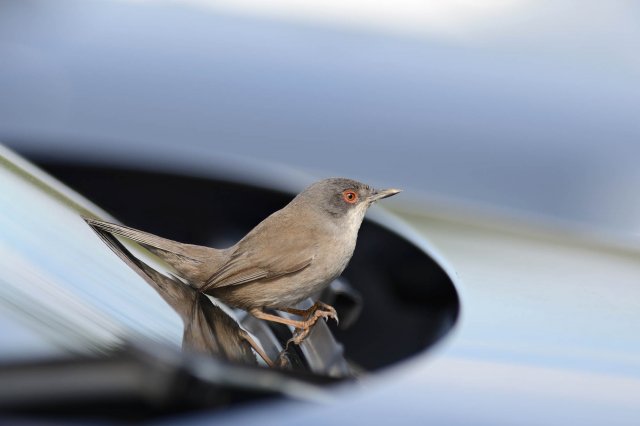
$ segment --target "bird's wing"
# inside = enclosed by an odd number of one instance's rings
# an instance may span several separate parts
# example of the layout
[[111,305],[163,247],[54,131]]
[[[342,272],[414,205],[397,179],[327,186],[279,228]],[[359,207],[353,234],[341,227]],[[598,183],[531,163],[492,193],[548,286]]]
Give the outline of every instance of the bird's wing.
[[[269,217],[238,243],[228,261],[209,278],[201,290],[237,285],[263,280],[268,280],[297,272],[306,268],[311,265],[316,254],[318,239],[315,230],[306,228],[304,233],[300,231],[305,225],[284,215],[280,214]],[[279,220],[273,217],[279,215]],[[306,235],[302,239],[299,235]]]
[[267,262],[254,262],[248,259],[257,257],[250,254],[237,256],[239,257],[231,260],[226,264],[222,268],[209,278],[201,290],[205,291],[210,288],[214,288],[244,284],[255,281],[272,279],[297,272],[309,266],[313,262],[313,257],[298,252],[296,256],[277,256],[273,257]]

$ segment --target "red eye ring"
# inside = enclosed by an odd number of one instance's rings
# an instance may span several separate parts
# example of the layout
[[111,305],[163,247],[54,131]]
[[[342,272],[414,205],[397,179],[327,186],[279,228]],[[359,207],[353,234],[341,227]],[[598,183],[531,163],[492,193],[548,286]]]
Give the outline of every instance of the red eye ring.
[[342,192],[342,194],[344,201],[350,204],[355,204],[358,200],[358,194],[354,190],[348,189]]

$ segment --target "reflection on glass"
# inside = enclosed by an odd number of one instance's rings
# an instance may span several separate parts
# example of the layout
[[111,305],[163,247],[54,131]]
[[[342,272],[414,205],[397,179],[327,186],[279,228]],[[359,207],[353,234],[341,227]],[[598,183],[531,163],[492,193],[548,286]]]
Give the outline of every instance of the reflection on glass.
[[174,277],[167,276],[159,272],[135,257],[112,235],[94,228],[99,237],[130,267],[150,285],[178,314],[184,322],[183,349],[196,352],[212,355],[227,361],[251,364],[257,364],[252,348],[268,365],[272,366],[271,360],[249,334],[239,326],[237,322],[206,296]]
[[79,212],[100,211],[55,181],[0,146],[0,270],[0,311],[3,317],[11,318],[31,334],[18,333],[3,334],[0,344],[0,358],[30,356],[24,345],[36,348],[38,354],[105,354],[141,336],[154,342],[175,347],[181,344],[183,327],[179,316],[151,289],[109,252],[81,218]]

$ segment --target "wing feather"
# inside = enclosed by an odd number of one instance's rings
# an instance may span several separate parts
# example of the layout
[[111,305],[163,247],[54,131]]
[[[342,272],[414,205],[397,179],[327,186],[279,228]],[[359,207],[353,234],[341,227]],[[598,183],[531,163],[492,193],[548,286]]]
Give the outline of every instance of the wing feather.
[[[281,210],[266,219],[253,230],[235,246],[229,260],[207,280],[201,290],[205,291],[209,289],[244,284],[251,282],[271,280],[286,275],[293,274],[310,266],[315,258],[317,247],[317,239],[316,230],[308,227],[303,232],[304,223],[296,220],[292,220],[291,216]],[[299,236],[305,234],[305,239]]]

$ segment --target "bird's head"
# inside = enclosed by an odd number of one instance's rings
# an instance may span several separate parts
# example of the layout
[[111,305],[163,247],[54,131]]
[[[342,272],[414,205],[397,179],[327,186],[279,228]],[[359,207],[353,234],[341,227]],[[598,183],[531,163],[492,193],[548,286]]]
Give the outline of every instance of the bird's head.
[[329,178],[316,182],[303,191],[298,197],[311,205],[316,209],[325,212],[333,218],[346,218],[350,221],[362,221],[364,215],[369,207],[378,200],[392,196],[400,192],[398,189],[391,189],[377,190],[365,184],[351,179],[343,178]]

